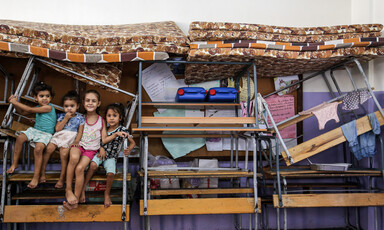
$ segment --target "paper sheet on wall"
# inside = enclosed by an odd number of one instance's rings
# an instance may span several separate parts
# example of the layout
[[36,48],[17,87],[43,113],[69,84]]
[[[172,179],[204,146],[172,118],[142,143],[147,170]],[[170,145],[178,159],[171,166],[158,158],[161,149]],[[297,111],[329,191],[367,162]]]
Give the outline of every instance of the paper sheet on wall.
[[[292,75],[294,76],[278,77],[274,78],[275,91],[283,88],[298,81],[299,81],[299,77],[296,75]],[[300,84],[296,84],[298,85],[293,86],[278,93],[280,96],[287,94],[294,91],[300,87]]]
[[[294,96],[292,95],[282,95],[284,96],[272,95],[274,96],[267,97],[266,100],[269,110],[270,110],[274,120],[276,124],[277,123],[295,115],[294,100]],[[296,136],[296,125],[294,124],[280,131],[282,138],[295,138]],[[268,119],[268,124],[272,126],[272,124],[269,118]]]
[[143,70],[142,77],[142,84],[149,96],[152,101],[165,101],[165,91],[167,84],[172,81],[176,81],[175,77],[169,68],[167,64],[163,63],[156,63]]

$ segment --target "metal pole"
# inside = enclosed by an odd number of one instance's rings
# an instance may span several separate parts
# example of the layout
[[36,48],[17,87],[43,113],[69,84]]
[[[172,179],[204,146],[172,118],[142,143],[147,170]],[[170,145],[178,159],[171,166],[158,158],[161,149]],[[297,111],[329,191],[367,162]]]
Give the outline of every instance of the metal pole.
[[[20,90],[24,87],[22,87],[24,82],[29,75],[34,65],[34,61],[35,57],[33,56],[32,55],[29,59],[25,69],[18,85],[16,90],[14,94],[19,96],[20,92]],[[14,109],[12,104],[10,104],[6,113],[4,116],[2,124],[3,127],[10,127],[11,121],[12,123],[12,118],[11,114]]]
[[105,87],[110,88],[121,93],[134,97],[135,97],[135,94],[130,93],[126,91],[120,89],[107,84],[96,80],[87,76],[84,75],[71,70],[61,66],[47,61],[39,58],[36,59],[39,60],[39,61],[51,66],[53,66],[62,70],[64,70],[70,73],[83,78],[101,85]]
[[351,81],[353,86],[354,90],[357,90],[358,89],[356,84],[354,80],[353,79],[350,69],[346,66],[344,66],[345,70],[346,70]]
[[384,119],[384,112],[379,103],[371,88],[372,88],[369,83],[365,73],[360,63],[357,59],[354,59],[354,60],[357,65],[359,70],[362,75],[365,82],[368,90],[372,96],[373,99],[376,105]]
[[138,103],[137,120],[137,125],[139,129],[141,127],[141,123],[142,107],[142,63],[140,60],[139,65],[138,83],[138,99],[139,99]]
[[[123,165],[123,194],[122,211],[122,220],[125,221],[126,221],[126,212],[127,194],[127,180],[128,162],[128,156],[124,156]],[[125,150],[128,146],[127,139],[125,139],[124,142],[124,148]]]
[[6,178],[7,174],[6,176],[7,157],[9,139],[10,139],[8,135],[4,143],[3,152],[3,170],[2,177],[3,175],[2,182],[2,188],[1,201],[0,218],[0,222],[3,222],[4,205],[5,199]]
[[144,165],[144,202],[143,215],[146,216],[147,214],[147,210],[148,188],[148,138],[147,134],[144,134],[144,157],[143,161]]
[[257,181],[257,145],[256,138],[254,137],[252,137],[253,151],[253,182],[254,190],[255,214],[255,229],[257,229],[258,223],[258,204],[258,200]]
[[[257,129],[259,127],[258,110],[257,93],[258,92],[257,89],[257,70],[255,62],[253,60],[253,65],[254,77],[254,96],[255,100],[254,109],[255,114],[254,114],[256,118],[256,125]],[[249,88],[248,90],[250,90]]]

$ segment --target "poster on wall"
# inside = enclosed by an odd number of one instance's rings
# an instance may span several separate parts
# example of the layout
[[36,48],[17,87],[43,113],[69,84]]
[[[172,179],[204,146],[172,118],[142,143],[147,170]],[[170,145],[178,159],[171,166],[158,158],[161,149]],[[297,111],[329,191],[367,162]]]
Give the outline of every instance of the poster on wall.
[[[275,95],[271,95],[273,96],[268,97],[265,99],[268,105],[268,107],[271,113],[276,124],[286,119],[295,115],[294,99],[294,95],[285,95],[281,96]],[[295,124],[281,130],[280,132],[282,136],[283,139],[290,138],[296,138],[296,124]],[[268,124],[272,126],[272,124],[269,118],[268,119]]]

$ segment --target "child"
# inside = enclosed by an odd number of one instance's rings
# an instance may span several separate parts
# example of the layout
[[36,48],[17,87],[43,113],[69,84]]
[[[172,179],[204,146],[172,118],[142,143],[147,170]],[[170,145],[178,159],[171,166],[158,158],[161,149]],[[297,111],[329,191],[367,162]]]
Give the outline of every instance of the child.
[[8,101],[13,104],[17,112],[23,115],[32,113],[36,113],[36,118],[34,128],[31,127],[24,131],[17,137],[14,149],[14,155],[12,164],[6,173],[13,173],[18,166],[19,157],[23,147],[23,145],[26,141],[35,142],[34,155],[34,174],[32,179],[28,186],[30,188],[34,189],[38,185],[43,156],[44,149],[48,144],[53,134],[56,123],[56,115],[55,110],[50,102],[54,95],[51,86],[48,85],[42,82],[38,82],[33,87],[32,94],[39,105],[35,107],[28,106],[18,101],[17,96],[11,95]]
[[80,104],[80,100],[78,95],[76,91],[72,90],[65,94],[62,100],[63,107],[65,112],[58,115],[56,127],[56,131],[46,149],[45,153],[43,157],[43,163],[41,171],[40,183],[46,182],[45,172],[47,164],[53,152],[57,149],[58,147],[60,151],[61,169],[59,181],[56,183],[55,188],[62,188],[64,183],[68,161],[69,151],[71,146],[79,147],[78,146],[83,133],[84,125],[85,121],[84,116],[76,113],[79,108]]
[[[80,196],[84,183],[84,171],[100,148],[100,141],[106,137],[106,130],[104,122],[101,116],[98,115],[98,109],[101,103],[100,94],[94,90],[88,90],[84,96],[83,104],[86,111],[85,118],[85,123],[82,137],[79,146],[73,146],[70,150],[70,159],[67,167],[66,184],[66,196],[67,202],[64,200],[63,205],[68,209],[72,209],[77,207],[78,199]],[[72,185],[74,174],[76,175],[75,186],[75,192],[72,191]]]
[[120,148],[124,138],[128,137],[129,143],[130,143],[127,149],[122,152],[127,156],[132,149],[133,149],[135,145],[135,141],[129,136],[128,129],[121,125],[123,121],[124,113],[124,109],[123,105],[119,103],[115,103],[107,106],[105,116],[106,121],[109,126],[106,141],[111,141],[103,145],[98,155],[94,156],[87,172],[85,181],[80,199],[80,202],[85,202],[85,192],[86,186],[97,169],[100,164],[103,164],[107,174],[107,180],[106,189],[104,193],[105,199],[104,204],[107,209],[112,203],[110,197],[110,193],[116,171],[116,163],[120,150]]

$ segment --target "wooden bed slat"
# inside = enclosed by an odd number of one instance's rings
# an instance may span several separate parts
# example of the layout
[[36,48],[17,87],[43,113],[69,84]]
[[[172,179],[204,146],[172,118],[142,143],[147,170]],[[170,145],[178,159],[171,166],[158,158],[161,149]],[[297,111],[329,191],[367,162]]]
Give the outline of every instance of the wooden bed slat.
[[257,122],[256,121],[255,117],[158,117],[142,116],[142,124],[254,124]]
[[[148,177],[153,178],[168,178],[172,177],[183,178],[205,178],[209,177],[222,178],[246,177],[251,177],[253,176],[253,172],[241,171],[236,170],[232,171],[228,170],[219,171],[215,171],[211,170],[213,171],[148,171]],[[138,172],[140,176],[144,175],[142,171]],[[260,174],[257,175],[260,176]]]
[[[4,223],[21,223],[44,222],[115,222],[122,221],[122,205],[112,205],[106,209],[103,205],[79,205],[79,207],[70,211],[66,209],[61,205],[6,205],[4,211]],[[127,214],[127,221],[129,221],[129,207],[127,204],[126,208]]]
[[253,193],[253,188],[214,188],[210,189],[168,189],[152,190],[150,191],[151,195],[176,195],[197,194],[228,194]]
[[[183,215],[206,214],[225,214],[248,213],[254,213],[254,198],[201,198],[197,199],[168,199],[148,200],[148,206],[147,215]],[[140,200],[140,215],[143,215],[143,200]],[[261,213],[261,201],[258,197],[259,206],[258,204],[258,213]]]
[[[341,127],[337,128],[316,137],[303,143],[289,149],[288,150],[294,162],[295,163],[314,155],[323,151],[346,141],[346,139],[343,134]],[[368,116],[364,116],[356,120],[357,135],[360,135],[369,131],[372,129]],[[375,114],[381,127],[384,123],[384,119],[381,115],[379,111],[376,111]],[[291,164],[285,151],[282,151],[282,155],[285,161],[288,166]]]
[[[8,181],[11,182],[28,182],[32,180],[33,174],[31,173],[19,173],[21,174],[16,173],[18,174],[13,174],[9,177]],[[48,173],[50,174],[46,174],[46,182],[49,183],[56,183],[59,179],[60,174],[58,173]],[[106,175],[96,174],[92,177],[91,181],[106,181]],[[119,173],[115,175],[114,180],[117,181],[123,181],[123,174],[121,173]],[[128,182],[131,178],[131,174],[127,174],[127,180]]]
[[[384,193],[337,193],[333,194],[283,194],[282,196],[283,208],[292,208],[315,207],[356,207],[379,206],[384,206]],[[277,193],[276,195],[273,195],[273,203],[275,208],[277,208],[279,204]]]

